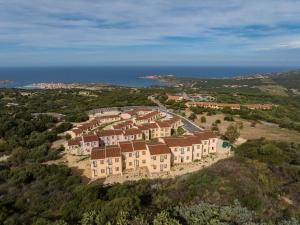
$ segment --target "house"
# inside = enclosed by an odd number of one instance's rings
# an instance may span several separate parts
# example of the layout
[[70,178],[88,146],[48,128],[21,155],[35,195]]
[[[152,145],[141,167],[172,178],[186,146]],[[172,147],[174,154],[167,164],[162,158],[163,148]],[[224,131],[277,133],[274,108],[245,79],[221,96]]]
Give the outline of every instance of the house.
[[140,129],[136,128],[130,128],[132,129],[127,129],[123,131],[124,139],[126,141],[141,140],[143,139],[143,133]]
[[171,168],[171,152],[169,148],[166,144],[160,143],[158,144],[147,144],[146,146],[149,152],[150,156],[148,167],[150,173],[169,172]]
[[142,124],[138,125],[138,128],[143,132],[143,136],[145,140],[150,140],[156,138],[158,138],[160,134],[159,133],[159,128],[157,124],[158,123],[145,123],[147,124]]
[[92,178],[104,178],[110,175],[122,175],[122,163],[121,152],[120,147],[112,146],[107,146],[109,147],[96,148],[92,149],[91,156],[91,164]]
[[69,133],[72,138],[78,137],[81,137],[83,134],[83,130],[79,128],[75,128],[70,131],[68,131],[68,135]]
[[274,107],[273,106],[272,104],[245,104],[247,105],[242,105],[245,107],[252,110],[257,110],[255,109],[264,110],[270,110]]
[[233,110],[240,110],[241,107],[240,104],[234,104],[224,103],[208,102],[187,102],[186,105],[188,107],[201,107],[205,108],[220,109],[229,108]]
[[113,129],[122,130],[124,130],[132,128],[134,125],[132,121],[126,121],[121,123],[120,123],[113,126]]
[[82,152],[83,155],[87,155],[91,154],[91,150],[94,148],[100,147],[99,146],[99,140],[97,136],[95,135],[84,135],[82,136],[81,145],[80,143]]
[[172,155],[172,160],[171,158],[172,164],[188,163],[191,163],[193,160],[193,149],[192,145],[188,139],[184,137],[172,137],[170,138],[164,138],[162,139],[166,145],[170,148]]
[[168,96],[167,101],[173,101],[178,102],[183,100],[184,99],[183,96],[179,95],[169,95],[168,93],[167,98]]
[[146,146],[146,142],[144,141],[127,141],[125,142],[120,142],[119,145],[121,150],[123,163],[123,169],[136,169],[140,167],[147,167],[148,165],[148,161],[149,155]]
[[151,111],[151,112],[141,116],[136,116],[138,117],[134,118],[134,122],[139,125],[140,124],[153,122],[158,119],[161,115],[162,114],[158,111]]
[[72,154],[76,155],[80,155],[81,153],[81,147],[80,143],[81,141],[81,137],[77,137],[75,138],[70,140],[69,139],[67,143],[69,152]]
[[156,124],[158,125],[159,129],[159,137],[167,137],[171,136],[171,128],[172,128],[169,122],[165,121],[157,121]]
[[216,153],[217,151],[217,145],[218,139],[216,135],[212,132],[208,131],[204,132],[195,132],[194,135],[195,136],[201,139],[201,140],[203,144],[203,149],[202,154],[203,156],[207,155],[211,153]]
[[102,124],[106,123],[110,123],[115,122],[121,120],[120,116],[118,115],[105,115],[101,116],[95,117],[96,120]]
[[124,141],[124,139],[123,130],[114,130],[110,129],[112,130],[103,130],[96,132],[96,134],[100,140],[100,144],[102,145],[106,145],[110,146],[113,145],[117,145],[120,141]]

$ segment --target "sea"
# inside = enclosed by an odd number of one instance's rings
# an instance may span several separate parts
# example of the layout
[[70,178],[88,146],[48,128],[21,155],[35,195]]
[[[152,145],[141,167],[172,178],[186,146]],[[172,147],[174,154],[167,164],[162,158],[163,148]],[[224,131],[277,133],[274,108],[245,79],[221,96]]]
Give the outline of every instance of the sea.
[[212,67],[187,66],[183,67],[179,66],[162,66],[158,67],[152,66],[102,66],[100,67],[47,67],[5,68],[0,68],[0,81],[7,80],[13,81],[10,83],[0,83],[0,87],[15,88],[28,88],[35,83],[48,83],[52,82],[73,83],[101,83],[125,86],[130,87],[144,87],[165,85],[156,80],[143,79],[142,76],[157,75],[169,75],[171,74],[180,77],[211,78],[241,76],[252,75],[260,73],[275,73],[298,69],[300,68],[282,67],[222,67],[218,66]]

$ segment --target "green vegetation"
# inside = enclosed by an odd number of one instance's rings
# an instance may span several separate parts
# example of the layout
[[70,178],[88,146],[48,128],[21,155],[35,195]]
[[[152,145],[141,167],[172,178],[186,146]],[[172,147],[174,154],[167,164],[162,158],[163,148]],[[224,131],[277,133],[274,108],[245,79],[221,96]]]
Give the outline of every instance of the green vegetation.
[[[8,225],[15,224],[101,224],[132,224],[145,225],[180,224],[184,225],[191,224],[235,224],[239,225],[246,224],[299,224],[300,214],[300,146],[292,143],[274,142],[263,140],[250,141],[237,148],[235,156],[229,159],[223,160],[198,172],[170,180],[143,180],[108,186],[104,186],[100,181],[87,185],[81,183],[80,177],[73,175],[70,169],[62,165],[48,165],[44,162],[60,157],[59,153],[63,149],[51,149],[51,142],[59,138],[58,133],[62,132],[71,127],[70,123],[60,123],[54,118],[44,115],[34,119],[30,112],[42,112],[55,111],[70,116],[72,108],[80,115],[86,110],[110,104],[121,105],[126,103],[116,102],[119,96],[113,97],[119,90],[106,91],[98,97],[88,98],[76,95],[76,91],[63,91],[56,93],[52,91],[45,91],[37,92],[32,98],[20,96],[17,90],[3,90],[1,94],[0,123],[0,149],[2,154],[11,154],[9,161],[0,161],[0,224]],[[146,89],[125,94],[127,103],[132,104],[147,102],[146,93],[151,91]],[[20,104],[16,107],[5,107],[8,96]],[[42,102],[38,103],[39,95],[49,106]]]

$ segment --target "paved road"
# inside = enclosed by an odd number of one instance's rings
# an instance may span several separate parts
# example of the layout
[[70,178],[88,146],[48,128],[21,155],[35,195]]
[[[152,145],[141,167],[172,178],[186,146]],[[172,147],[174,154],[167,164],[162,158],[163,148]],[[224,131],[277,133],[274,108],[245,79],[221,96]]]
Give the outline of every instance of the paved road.
[[177,116],[181,118],[184,125],[183,124],[183,128],[187,130],[187,131],[191,133],[196,132],[203,131],[203,129],[198,126],[194,123],[186,118],[173,112],[171,109],[167,109],[163,104],[152,96],[149,96],[149,99],[158,105],[160,110],[161,111],[165,112],[174,116]]

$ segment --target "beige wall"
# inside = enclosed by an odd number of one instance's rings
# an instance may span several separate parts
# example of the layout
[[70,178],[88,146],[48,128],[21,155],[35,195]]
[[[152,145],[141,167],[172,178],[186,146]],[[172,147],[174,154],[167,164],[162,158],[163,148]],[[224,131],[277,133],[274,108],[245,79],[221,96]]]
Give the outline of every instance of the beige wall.
[[166,172],[170,171],[171,167],[171,154],[162,154],[160,155],[151,155],[148,167],[150,173],[153,173]]
[[193,151],[192,146],[179,147],[179,146],[177,147],[173,147],[171,148],[172,156],[172,164],[189,163],[193,161]]
[[193,160],[200,160],[202,157],[202,144],[194,144],[193,147]]
[[113,158],[99,159],[95,160],[91,160],[91,164],[92,178],[101,178],[106,177],[110,175],[115,175],[122,174],[122,162],[121,157],[111,157]]

